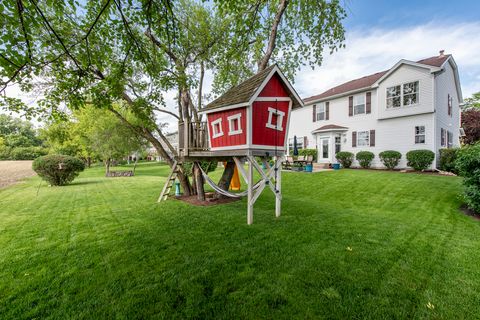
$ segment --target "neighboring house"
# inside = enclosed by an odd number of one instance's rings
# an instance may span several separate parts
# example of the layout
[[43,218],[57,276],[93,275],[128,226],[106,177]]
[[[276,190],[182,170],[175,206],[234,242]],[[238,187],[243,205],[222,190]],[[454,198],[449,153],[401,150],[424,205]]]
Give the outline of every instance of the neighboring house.
[[[167,139],[175,151],[176,150],[178,153],[178,147],[179,145],[178,140],[179,138],[178,131],[173,132],[165,134],[166,139]],[[159,155],[156,149],[152,146],[148,148],[148,156],[149,160],[162,161],[164,161],[163,157]],[[163,146],[169,155],[172,156],[172,152],[168,151],[170,150],[166,144],[162,141],[161,142],[162,146]]]
[[[339,151],[348,151],[354,153],[365,150],[373,152],[375,156],[372,167],[383,167],[378,155],[383,150],[395,150],[403,153],[399,168],[407,167],[406,152],[416,149],[429,149],[436,153],[436,163],[438,164],[439,149],[459,146],[460,118],[460,105],[462,98],[457,66],[452,56],[445,54],[442,49],[440,55],[415,62],[407,60],[401,60],[388,70],[350,81],[330,89],[320,94],[304,99],[304,107],[292,112],[289,135],[289,149],[293,149],[293,136],[297,136],[298,148],[318,148],[318,163],[336,163],[335,154]],[[354,166],[359,164],[355,161]]]

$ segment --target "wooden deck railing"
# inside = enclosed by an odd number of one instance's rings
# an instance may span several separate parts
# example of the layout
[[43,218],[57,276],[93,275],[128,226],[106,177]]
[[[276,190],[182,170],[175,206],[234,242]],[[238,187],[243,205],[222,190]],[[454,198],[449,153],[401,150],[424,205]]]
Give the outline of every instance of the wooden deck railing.
[[204,151],[209,149],[208,137],[207,122],[190,122],[186,121],[179,123],[179,144],[180,154],[184,156],[188,156],[189,151]]

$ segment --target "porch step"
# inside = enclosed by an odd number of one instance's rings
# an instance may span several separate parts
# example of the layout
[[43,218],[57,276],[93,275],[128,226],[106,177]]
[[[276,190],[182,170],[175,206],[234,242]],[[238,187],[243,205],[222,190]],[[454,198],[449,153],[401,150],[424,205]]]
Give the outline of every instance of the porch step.
[[313,163],[313,167],[314,171],[316,169],[329,169],[329,164],[327,163]]

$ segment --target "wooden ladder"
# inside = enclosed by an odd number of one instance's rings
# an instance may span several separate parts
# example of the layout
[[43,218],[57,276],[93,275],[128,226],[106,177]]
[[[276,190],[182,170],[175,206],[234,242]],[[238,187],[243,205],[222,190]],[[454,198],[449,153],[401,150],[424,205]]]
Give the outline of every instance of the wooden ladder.
[[158,202],[164,201],[167,200],[169,194],[173,186],[178,174],[179,170],[178,166],[178,162],[175,160],[172,167],[171,171],[159,197],[157,201]]

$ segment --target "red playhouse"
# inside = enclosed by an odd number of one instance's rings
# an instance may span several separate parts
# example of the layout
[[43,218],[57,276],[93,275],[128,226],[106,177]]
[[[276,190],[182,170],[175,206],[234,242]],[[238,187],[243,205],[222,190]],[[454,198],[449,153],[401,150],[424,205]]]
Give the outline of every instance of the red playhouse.
[[[272,65],[240,84],[232,88],[202,109],[201,113],[206,115],[207,122],[203,124],[179,124],[179,153],[182,161],[197,161],[214,158],[220,160],[234,160],[238,170],[248,186],[248,190],[244,193],[233,193],[220,189],[204,174],[205,181],[217,191],[228,196],[236,197],[248,195],[248,206],[247,223],[251,224],[253,220],[253,204],[267,185],[276,195],[276,217],[280,216],[281,204],[281,164],[285,156],[291,110],[303,106],[302,100],[285,77],[277,65]],[[257,170],[262,178],[259,182],[253,184],[253,167]],[[263,161],[263,168],[257,162],[255,157],[261,157]],[[274,165],[270,166],[268,161],[269,157],[273,157]],[[248,162],[248,171],[244,169],[244,162]],[[160,200],[164,198],[163,191]]]

